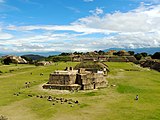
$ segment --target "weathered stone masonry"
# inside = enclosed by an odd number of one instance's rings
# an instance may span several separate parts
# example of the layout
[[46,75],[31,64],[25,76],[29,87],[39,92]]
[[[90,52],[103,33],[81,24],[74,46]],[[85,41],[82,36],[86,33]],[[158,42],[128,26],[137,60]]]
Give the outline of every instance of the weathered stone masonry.
[[81,68],[78,70],[68,69],[65,71],[55,71],[55,72],[50,74],[49,81],[47,84],[43,85],[43,88],[48,89],[52,89],[69,90],[80,90],[78,89],[85,90],[95,89],[105,87],[109,83],[106,80],[105,76],[103,71],[92,72],[94,71],[86,71],[85,68]]

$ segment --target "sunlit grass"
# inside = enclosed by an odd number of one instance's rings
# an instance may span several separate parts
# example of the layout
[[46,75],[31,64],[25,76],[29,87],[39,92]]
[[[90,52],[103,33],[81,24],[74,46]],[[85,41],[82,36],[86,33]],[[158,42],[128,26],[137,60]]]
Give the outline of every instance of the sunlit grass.
[[[107,88],[95,90],[82,91],[70,93],[58,94],[51,90],[46,91],[42,89],[41,85],[47,82],[49,77],[49,74],[55,70],[61,69],[65,69],[65,67],[74,66],[78,63],[65,62],[60,63],[55,63],[50,66],[38,67],[31,65],[13,65],[5,66],[1,65],[0,70],[4,72],[0,76],[0,114],[2,114],[13,120],[28,120],[26,119],[42,120],[100,120],[156,120],[160,119],[160,108],[159,110],[160,102],[160,73],[156,71],[143,69],[132,63],[111,63],[113,62],[105,63],[109,66],[110,72],[107,78],[108,82],[109,80],[109,87]],[[74,105],[72,108],[71,105],[67,103],[62,104],[59,102],[54,105],[45,98],[35,97],[38,95],[51,96],[60,98],[61,97],[68,99],[78,100],[80,105]],[[25,88],[25,82],[31,82],[30,88]],[[134,100],[136,95],[139,95],[139,101]],[[14,71],[10,73],[9,70],[13,69]],[[43,76],[40,76],[40,72],[44,74]],[[18,92],[18,96],[13,94]],[[28,95],[32,95],[34,97],[29,97]],[[116,86],[110,86],[112,84]]]

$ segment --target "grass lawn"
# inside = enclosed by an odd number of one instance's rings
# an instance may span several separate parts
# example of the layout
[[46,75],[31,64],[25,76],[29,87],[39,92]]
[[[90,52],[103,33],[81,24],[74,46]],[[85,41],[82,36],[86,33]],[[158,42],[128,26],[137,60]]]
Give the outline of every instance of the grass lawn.
[[[63,69],[67,66],[74,66],[78,63],[64,62],[62,63],[54,64],[50,66],[38,67],[30,65],[11,65],[7,66],[1,65],[0,67],[0,71],[3,71],[0,75],[0,114],[5,116],[11,120],[70,120],[134,120],[159,120],[160,118],[160,73],[156,71],[142,68],[132,63],[123,63],[107,62],[106,64],[109,66],[110,72],[107,78],[110,85],[112,84],[116,85],[115,87],[109,86],[107,88],[95,90],[82,91],[71,93],[67,91],[65,92],[58,91],[52,90],[43,90],[41,86],[48,81],[49,75],[53,70]],[[45,96],[49,95],[60,98],[62,97],[67,99],[78,100],[80,104],[75,104],[71,105],[66,103],[62,104],[59,102],[54,105],[45,98],[35,97],[38,96]],[[29,82],[31,83],[29,88],[25,88],[25,82]],[[134,100],[136,95],[139,95],[139,101]],[[40,73],[43,73],[44,75],[40,77]],[[33,97],[27,96],[32,95]]]

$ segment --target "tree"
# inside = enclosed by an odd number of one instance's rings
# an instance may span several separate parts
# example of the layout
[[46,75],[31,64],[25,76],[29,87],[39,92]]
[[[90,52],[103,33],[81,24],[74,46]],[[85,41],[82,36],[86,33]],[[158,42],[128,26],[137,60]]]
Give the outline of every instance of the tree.
[[8,57],[4,59],[3,62],[5,65],[10,65],[8,64],[12,63],[12,60]]
[[143,57],[147,57],[148,54],[146,52],[142,52],[141,54]]
[[93,52],[98,53],[96,50]]
[[52,56],[52,61],[55,62],[56,62],[60,61],[60,57],[56,56],[54,56],[53,58]]
[[30,63],[32,63],[34,61],[30,58],[25,56],[21,56],[21,58],[22,58],[29,62]]
[[118,55],[120,53],[118,52],[114,52],[113,55]]
[[64,52],[62,53],[58,56],[66,56],[70,55],[70,53],[66,53]]
[[99,55],[104,55],[106,53],[104,51],[100,50],[98,52]]
[[69,56],[53,56],[52,59],[53,62],[65,61],[63,62],[71,61],[71,57]]
[[151,56],[153,60],[154,59],[160,59],[160,52],[157,52],[155,53]]
[[134,51],[129,51],[127,52],[131,55],[134,55]]
[[139,53],[135,54],[134,57],[138,60],[140,60],[142,57],[143,56]]
[[76,51],[72,54],[77,55],[81,55],[85,53],[82,52],[78,52]]

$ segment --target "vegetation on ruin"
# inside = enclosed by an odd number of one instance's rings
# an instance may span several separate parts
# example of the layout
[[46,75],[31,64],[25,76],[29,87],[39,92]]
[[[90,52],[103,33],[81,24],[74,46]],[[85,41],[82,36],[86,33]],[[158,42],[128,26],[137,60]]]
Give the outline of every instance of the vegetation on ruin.
[[[73,92],[73,93],[66,91],[61,92],[52,90],[43,90],[41,86],[48,81],[49,74],[55,70],[61,69],[65,69],[65,67],[73,66],[73,67],[77,65],[77,63],[69,62],[59,62],[49,66],[44,66],[24,65],[17,65],[13,64],[9,65],[1,65],[0,68],[1,73],[0,76],[0,115],[5,116],[9,119],[16,120],[29,120],[27,119],[36,120],[99,120],[129,120],[127,119],[136,120],[158,120],[160,117],[160,86],[160,73],[156,71],[145,68],[142,68],[132,63],[107,62],[110,71],[107,80],[109,81],[109,85],[107,88],[103,89],[85,91]],[[74,104],[71,108],[71,105],[66,103],[62,104],[60,103],[56,103],[52,106],[52,102],[47,101],[46,98],[40,98],[35,96],[40,95],[46,96],[49,95],[60,98],[61,97],[69,99],[78,100],[80,104],[78,105]],[[29,88],[24,87],[26,82],[30,82],[31,83]],[[134,100],[136,95],[139,95],[139,100]],[[40,73],[43,73],[43,76],[40,76]]]
[[82,62],[78,64],[73,68],[76,69],[83,68],[87,68],[99,70],[103,70],[104,66],[98,62]]

